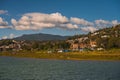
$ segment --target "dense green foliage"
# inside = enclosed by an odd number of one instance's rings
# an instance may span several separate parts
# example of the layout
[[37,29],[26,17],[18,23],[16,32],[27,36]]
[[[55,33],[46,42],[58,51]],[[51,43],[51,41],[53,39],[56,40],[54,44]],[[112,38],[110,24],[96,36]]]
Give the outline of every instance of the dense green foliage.
[[68,49],[70,46],[70,44],[64,41],[26,41],[25,43],[29,44],[28,45],[24,45],[21,47],[25,50],[50,50],[63,49]]
[[0,46],[4,45],[8,45],[13,43],[12,40],[8,40],[10,39],[6,40],[0,40]]

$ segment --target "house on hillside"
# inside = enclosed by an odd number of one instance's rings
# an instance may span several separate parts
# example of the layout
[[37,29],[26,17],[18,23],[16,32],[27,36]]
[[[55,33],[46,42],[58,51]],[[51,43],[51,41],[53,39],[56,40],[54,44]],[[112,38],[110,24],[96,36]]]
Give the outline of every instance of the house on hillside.
[[103,35],[103,36],[100,37],[102,38],[109,38],[111,36],[107,35]]
[[1,45],[0,47],[0,51],[10,51],[8,50],[13,51],[17,51],[22,50],[21,45],[23,45],[23,42],[21,41],[17,41],[13,40],[10,44],[6,45]]
[[0,51],[8,51],[14,49],[12,47],[7,45],[2,45],[4,46],[0,46]]
[[73,50],[78,50],[79,48],[79,44],[78,43],[75,43],[71,44],[70,48]]
[[90,40],[90,47],[93,48],[97,47],[97,42],[95,41]]
[[86,48],[89,48],[89,45],[85,43],[81,43],[83,42],[79,43],[75,43],[71,44],[71,49],[74,50],[78,50]]
[[81,49],[85,48],[88,48],[90,46],[88,44],[84,43],[79,43],[79,48],[83,48]]
[[93,36],[100,34],[99,33],[99,32],[95,32],[90,35]]

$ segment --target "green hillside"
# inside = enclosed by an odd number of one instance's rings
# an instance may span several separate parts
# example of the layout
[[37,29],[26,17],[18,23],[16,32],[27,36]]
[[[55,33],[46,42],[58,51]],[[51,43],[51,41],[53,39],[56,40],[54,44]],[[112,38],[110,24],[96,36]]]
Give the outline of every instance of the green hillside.
[[97,47],[101,47],[106,49],[115,48],[120,48],[120,25],[115,26],[111,27],[98,30],[92,33],[89,33],[85,35],[86,34],[82,35],[76,35],[72,37],[68,38],[68,40],[73,40],[75,43],[75,40],[79,40],[78,39],[87,37],[87,39],[82,41],[82,43],[88,43],[89,45],[90,41],[95,41],[97,46]]

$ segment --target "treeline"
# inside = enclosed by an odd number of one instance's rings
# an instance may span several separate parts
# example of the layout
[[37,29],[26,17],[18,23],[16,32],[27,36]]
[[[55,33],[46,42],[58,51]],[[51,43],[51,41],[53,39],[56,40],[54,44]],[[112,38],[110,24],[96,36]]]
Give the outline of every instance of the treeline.
[[22,49],[27,50],[50,50],[63,49],[69,49],[70,45],[70,44],[65,41],[25,41],[25,45],[22,46]]
[[70,43],[69,43],[64,40],[58,40],[52,41],[54,40],[48,41],[28,41],[30,40],[26,41],[28,40],[24,41],[17,41],[9,39],[5,39],[7,40],[0,40],[0,47],[3,46],[5,47],[3,48],[14,46],[18,45],[16,46],[18,47],[19,45],[19,49],[20,48],[23,50],[49,50],[64,49],[69,49],[70,47]]
[[120,48],[120,38],[112,37],[110,38],[101,38],[103,39],[99,38],[96,39],[98,47],[102,47],[106,49],[116,48]]
[[13,44],[13,41],[9,39],[5,39],[7,40],[0,40],[0,46],[6,45]]

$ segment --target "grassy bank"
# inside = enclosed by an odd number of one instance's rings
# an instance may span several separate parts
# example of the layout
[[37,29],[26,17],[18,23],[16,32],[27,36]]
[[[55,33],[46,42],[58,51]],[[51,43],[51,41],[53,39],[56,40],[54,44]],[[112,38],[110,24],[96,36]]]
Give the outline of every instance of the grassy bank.
[[26,51],[12,52],[4,52],[0,53],[0,56],[6,56],[21,57],[33,58],[48,59],[54,59],[69,60],[120,60],[120,49],[110,49],[112,50],[98,51],[90,51],[76,52],[59,53],[47,53],[47,51]]

